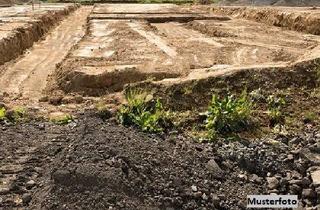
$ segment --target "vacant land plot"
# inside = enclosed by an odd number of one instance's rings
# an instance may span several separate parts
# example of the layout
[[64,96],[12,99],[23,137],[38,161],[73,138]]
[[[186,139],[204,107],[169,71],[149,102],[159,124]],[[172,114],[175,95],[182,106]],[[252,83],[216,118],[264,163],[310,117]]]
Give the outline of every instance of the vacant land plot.
[[43,4],[32,9],[31,5],[0,7],[0,209],[24,208],[33,209],[246,209],[246,195],[255,194],[298,194],[300,208],[318,209],[320,204],[320,120],[320,38],[319,25],[320,13],[318,8],[260,7],[223,7],[162,4],[97,4],[93,6],[82,6],[74,4]]

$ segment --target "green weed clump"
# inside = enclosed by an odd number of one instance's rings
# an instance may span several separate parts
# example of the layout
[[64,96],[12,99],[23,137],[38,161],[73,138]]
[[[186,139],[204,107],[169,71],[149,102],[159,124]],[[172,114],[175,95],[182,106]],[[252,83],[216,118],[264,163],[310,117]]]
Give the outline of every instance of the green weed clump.
[[268,110],[267,112],[269,117],[270,117],[270,126],[275,127],[273,126],[280,125],[281,125],[285,123],[285,117],[282,110],[286,104],[285,100],[281,97],[277,97],[273,95],[270,95],[267,100]]
[[50,121],[55,124],[60,125],[65,125],[70,123],[74,120],[72,115],[65,113],[59,113],[50,117]]
[[125,95],[126,99],[128,104],[122,105],[118,112],[117,117],[120,123],[126,126],[134,125],[139,127],[143,131],[155,133],[163,132],[170,124],[170,121],[168,115],[169,114],[164,108],[162,104],[159,99],[153,99],[153,96],[142,90],[129,90]]
[[0,120],[4,120],[6,115],[6,110],[3,106],[1,109],[0,107]]
[[26,116],[27,112],[25,108],[21,107],[16,107],[10,110],[5,110],[7,109],[3,107],[1,108],[0,109],[0,120],[3,121],[5,121],[4,120],[9,122],[14,123],[26,118]]
[[217,95],[213,95],[207,111],[206,128],[208,135],[209,139],[214,139],[216,136],[216,134],[222,134],[234,132],[238,132],[247,128],[249,124],[249,120],[252,110],[252,103],[247,94],[245,90],[238,98],[233,95],[228,95],[225,97],[218,97]]

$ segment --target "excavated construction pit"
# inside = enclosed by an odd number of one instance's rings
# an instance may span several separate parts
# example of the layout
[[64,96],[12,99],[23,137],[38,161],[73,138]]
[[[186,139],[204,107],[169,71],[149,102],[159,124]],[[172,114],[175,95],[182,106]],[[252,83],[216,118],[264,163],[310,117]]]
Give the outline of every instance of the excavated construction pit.
[[5,8],[0,8],[0,66],[6,62],[16,58],[33,45],[33,43],[37,41],[42,37],[60,20],[78,7],[73,4],[44,4],[40,6],[37,4],[33,10],[31,5],[16,6]]
[[[87,34],[61,64],[54,78],[60,88],[67,93],[76,92],[86,95],[96,96],[105,94],[109,92],[120,91],[127,84],[146,80],[158,83],[170,84],[199,79],[245,69],[256,69],[281,68],[319,57],[319,50],[320,36],[286,29],[268,24],[226,16],[222,12],[214,13],[207,7],[190,7],[165,4],[140,5],[136,4],[101,4],[96,6],[89,17]],[[291,9],[299,14],[307,11],[303,9]],[[311,15],[317,14],[311,11]]]

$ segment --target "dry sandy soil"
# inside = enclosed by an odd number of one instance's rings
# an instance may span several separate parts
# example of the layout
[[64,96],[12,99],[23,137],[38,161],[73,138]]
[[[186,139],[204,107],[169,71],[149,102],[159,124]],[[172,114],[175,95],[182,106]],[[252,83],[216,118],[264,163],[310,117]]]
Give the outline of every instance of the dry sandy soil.
[[[246,195],[263,193],[298,194],[300,208],[320,209],[320,161],[319,102],[320,94],[317,89],[320,63],[319,8],[255,7],[180,6],[168,4],[100,4],[92,6],[81,6],[70,4],[44,4],[34,10],[29,5],[0,8],[0,106],[25,106],[32,112],[71,111],[76,116],[72,123],[62,126],[32,117],[26,122],[11,124],[6,121],[0,121],[0,209],[171,209],[246,209]],[[266,96],[281,92],[289,103],[284,112],[295,120],[287,123],[294,132],[270,132],[257,135],[244,133],[237,141],[223,138],[211,143],[199,143],[179,129],[160,135],[143,133],[134,128],[128,128],[118,125],[113,112],[104,120],[89,110],[98,99],[117,106],[119,92],[130,87],[144,87],[163,97],[164,103],[174,111],[195,110],[187,113],[190,121],[199,122],[198,110],[204,111],[213,92],[229,91],[237,93],[247,87],[249,92],[260,90]],[[265,110],[261,110],[255,119],[265,118]],[[316,117],[306,119],[306,113],[312,113]]]
[[[318,23],[317,25],[318,10],[286,8],[269,9],[224,7],[182,7],[167,4],[159,5],[133,5],[101,4],[94,7],[83,7],[65,19],[47,36],[17,60],[7,63],[1,67],[3,73],[0,79],[0,85],[2,92],[8,93],[10,97],[30,101],[37,101],[43,97],[43,92],[46,88],[47,93],[77,93],[87,96],[97,96],[116,91],[121,91],[125,84],[146,80],[160,80],[165,83],[175,83],[243,69],[270,68],[281,68],[317,58],[319,49]],[[61,15],[55,10],[67,12],[71,9],[54,5],[48,6],[44,5],[33,13],[28,6],[22,7],[4,8],[2,13],[3,29],[1,42],[3,46],[2,63],[18,56],[44,33],[52,23],[48,21],[57,21]],[[32,35],[27,38],[19,35],[20,28],[26,28]],[[273,14],[268,18],[258,18],[261,12]],[[49,16],[57,18],[50,18],[46,15],[48,10],[53,10],[56,15]],[[278,15],[283,17],[280,23],[273,19]],[[5,50],[6,47],[14,49],[10,46],[16,46],[16,50]],[[314,28],[313,34],[305,33]]]

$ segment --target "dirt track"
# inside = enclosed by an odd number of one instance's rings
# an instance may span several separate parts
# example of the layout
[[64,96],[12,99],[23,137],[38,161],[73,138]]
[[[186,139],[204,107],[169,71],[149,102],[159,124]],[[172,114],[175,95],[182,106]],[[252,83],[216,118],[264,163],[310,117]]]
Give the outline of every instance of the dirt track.
[[23,98],[28,98],[37,100],[41,96],[41,92],[46,86],[47,79],[48,75],[52,74],[56,68],[56,65],[64,59],[68,52],[83,36],[85,31],[86,18],[92,9],[89,7],[85,7],[80,9],[61,22],[58,27],[53,30],[44,40],[34,45],[32,49],[25,55],[15,63],[9,66],[0,79],[0,89],[12,95],[17,94],[21,94]]

